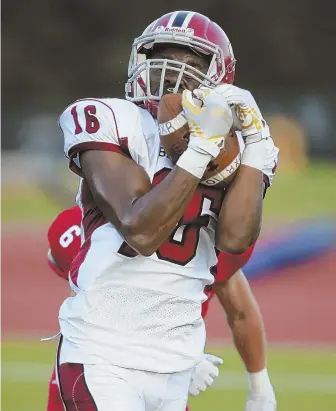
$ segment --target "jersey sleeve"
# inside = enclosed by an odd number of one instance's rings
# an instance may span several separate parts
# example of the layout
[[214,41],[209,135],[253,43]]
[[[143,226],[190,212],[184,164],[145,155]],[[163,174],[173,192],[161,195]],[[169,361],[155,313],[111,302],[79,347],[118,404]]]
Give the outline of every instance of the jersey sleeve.
[[246,101],[249,105],[255,109],[262,118],[262,133],[263,137],[268,138],[266,142],[268,151],[268,155],[263,169],[265,188],[266,193],[267,188],[271,186],[275,175],[279,159],[279,149],[275,145],[273,140],[271,136],[271,132],[269,126],[266,121],[263,117],[261,112],[252,94],[248,90],[244,90],[244,93],[246,93]]
[[218,257],[218,262],[214,273],[215,277],[215,281],[219,282],[220,281],[226,281],[231,277],[249,261],[253,253],[255,247],[255,243],[249,247],[244,253],[240,254],[232,254],[224,252],[219,252]]
[[279,151],[278,147],[276,147],[272,138],[269,138],[266,142],[268,149],[268,154],[263,170],[265,186],[265,190],[272,185],[274,177],[275,177],[276,171],[278,165],[279,157]]
[[73,260],[78,253],[81,245],[81,211],[79,207],[75,206],[60,213],[55,219],[50,226],[47,235],[49,245],[48,258],[48,265],[56,274],[63,278],[67,279],[70,267]]
[[51,249],[49,249],[47,254],[48,264],[49,268],[60,277],[66,280],[68,280],[68,271],[64,271],[59,267],[52,254]]
[[59,118],[59,125],[63,134],[64,140],[64,150],[65,156],[70,160],[70,169],[81,176],[79,157],[80,153],[87,150],[96,150],[113,151],[129,157],[137,162],[140,152],[140,142],[133,137],[138,134],[136,129],[141,127],[138,108],[133,103],[119,99],[83,99],[75,102],[66,108]]

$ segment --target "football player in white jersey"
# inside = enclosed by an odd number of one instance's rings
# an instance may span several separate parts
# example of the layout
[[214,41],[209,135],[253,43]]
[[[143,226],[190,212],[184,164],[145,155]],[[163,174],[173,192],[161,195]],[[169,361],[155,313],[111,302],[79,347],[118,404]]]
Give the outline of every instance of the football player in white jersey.
[[[193,12],[172,12],[153,22],[133,44],[130,60],[125,100],[111,98],[78,100],[66,108],[58,120],[64,136],[64,151],[70,162],[70,168],[81,177],[77,201],[82,211],[82,246],[70,269],[69,282],[76,296],[67,298],[60,307],[59,318],[62,337],[58,348],[58,378],[61,396],[67,410],[132,411],[144,410],[181,411],[185,409],[192,370],[204,358],[205,328],[201,313],[202,302],[206,299],[204,288],[215,281],[209,269],[217,263],[216,249],[234,254],[244,253],[256,240],[260,231],[263,195],[273,178],[278,152],[271,139],[267,125],[257,108],[250,93],[230,85],[233,81],[235,61],[228,38],[219,26],[204,16]],[[158,102],[165,92],[181,92],[184,111],[190,127],[189,146],[174,165],[167,156],[162,156],[156,116]],[[228,191],[199,184],[209,162],[216,157],[232,125],[241,130],[242,156],[240,168]],[[267,409],[255,403],[256,411]]]

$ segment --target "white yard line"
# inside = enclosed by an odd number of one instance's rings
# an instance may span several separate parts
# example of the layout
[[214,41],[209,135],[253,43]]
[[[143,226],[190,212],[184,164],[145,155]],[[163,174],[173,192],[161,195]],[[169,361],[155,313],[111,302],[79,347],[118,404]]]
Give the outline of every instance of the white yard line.
[[[304,374],[292,373],[288,374],[282,373],[271,373],[272,382],[276,392],[308,392],[324,394],[336,394],[336,374]],[[30,362],[25,363],[7,362],[2,363],[2,382],[26,383],[29,382],[33,383],[48,382],[52,371],[52,366],[49,364]],[[217,378],[212,388],[215,390],[245,390],[247,386],[245,373],[241,372],[226,372],[223,370]]]
[[[336,394],[336,374],[304,374],[292,373],[288,374],[282,373],[271,373],[271,378],[273,386],[276,392],[309,392],[329,394]],[[212,389],[221,390],[241,390],[247,388],[246,374],[239,372],[228,372],[222,371],[215,381]]]
[[[335,353],[336,351],[336,342],[334,341],[329,342],[323,341],[299,341],[291,340],[289,341],[268,341],[268,347],[270,350],[275,349],[293,350],[294,349],[306,349],[310,351],[315,351],[323,349],[324,351]],[[218,348],[216,349],[230,348],[235,349],[231,338],[216,338],[214,339],[209,339],[207,346],[211,349]]]

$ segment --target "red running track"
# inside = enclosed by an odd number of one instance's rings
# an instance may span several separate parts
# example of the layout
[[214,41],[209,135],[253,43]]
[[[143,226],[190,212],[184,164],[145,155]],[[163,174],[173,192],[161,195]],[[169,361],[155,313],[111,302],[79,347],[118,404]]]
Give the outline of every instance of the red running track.
[[[269,341],[279,343],[309,343],[336,344],[336,328],[335,324],[336,302],[335,294],[336,284],[336,249],[312,262],[285,269],[275,275],[252,282],[251,286],[260,305],[263,314]],[[51,335],[58,331],[57,315],[60,304],[69,292],[67,283],[54,275],[47,266],[47,245],[45,239],[45,232],[40,230],[19,232],[5,229],[2,236],[2,327],[3,337],[17,336],[38,338]],[[211,305],[207,322],[208,340],[229,339],[230,335],[221,308],[215,299]]]

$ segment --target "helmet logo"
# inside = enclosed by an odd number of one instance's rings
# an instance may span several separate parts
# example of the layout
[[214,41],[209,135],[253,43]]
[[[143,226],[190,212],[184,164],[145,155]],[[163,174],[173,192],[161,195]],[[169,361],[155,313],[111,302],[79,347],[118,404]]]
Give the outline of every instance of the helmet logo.
[[194,30],[191,28],[172,27],[169,27],[159,26],[154,30],[157,32],[174,33],[183,34],[187,36],[193,36],[194,34]]

